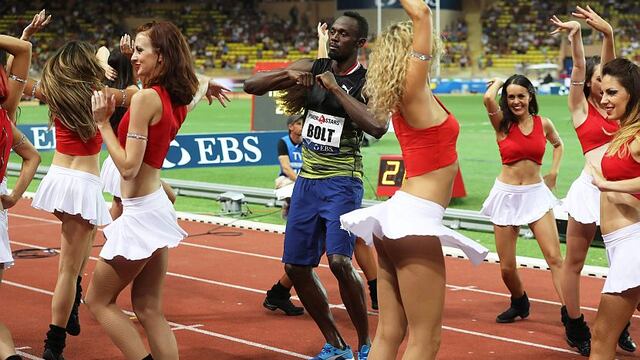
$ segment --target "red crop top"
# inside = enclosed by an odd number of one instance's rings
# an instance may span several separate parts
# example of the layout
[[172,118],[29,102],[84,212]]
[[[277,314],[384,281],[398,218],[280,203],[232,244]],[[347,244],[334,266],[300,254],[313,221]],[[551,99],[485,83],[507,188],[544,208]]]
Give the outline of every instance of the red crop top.
[[497,142],[502,160],[502,164],[508,165],[523,160],[530,160],[540,165],[542,164],[542,160],[545,152],[546,140],[542,123],[542,118],[538,115],[533,115],[533,128],[530,134],[524,135],[521,131],[517,123],[512,123],[510,127],[509,132],[505,138]]
[[392,120],[395,133],[401,147],[407,178],[421,175],[450,165],[457,160],[456,143],[459,132],[459,125],[455,118],[436,97],[438,102],[448,114],[446,120],[441,124],[423,129],[417,129],[410,126],[399,111],[395,112],[392,116]]
[[[177,133],[185,119],[187,111],[187,107],[183,105],[175,106],[171,102],[168,92],[162,86],[152,86],[151,88],[155,90],[160,97],[162,104],[162,117],[157,123],[148,127],[147,142],[143,162],[157,169],[161,169],[169,148],[170,142],[175,138]],[[128,110],[122,118],[118,130],[118,138],[122,148],[126,147],[127,134],[129,126],[130,116],[130,110]]]
[[[628,151],[626,156],[622,157],[622,158],[615,154],[611,156],[606,155],[602,158],[601,165],[602,173],[605,178],[610,181],[616,181],[630,179],[640,177],[640,164],[632,156],[630,151]],[[640,194],[631,194],[636,198],[640,199]]]
[[584,154],[592,150],[608,143],[611,141],[614,134],[619,128],[618,122],[606,120],[591,103],[588,103],[588,114],[586,120],[579,126],[575,129]]
[[5,176],[10,154],[11,152],[13,140],[12,123],[5,109],[0,108],[0,162],[0,182]]
[[92,138],[85,142],[80,138],[78,134],[69,129],[57,118],[54,119],[55,129],[56,151],[66,155],[77,156],[87,156],[94,155],[100,152],[103,140],[99,132],[96,129],[96,135]]

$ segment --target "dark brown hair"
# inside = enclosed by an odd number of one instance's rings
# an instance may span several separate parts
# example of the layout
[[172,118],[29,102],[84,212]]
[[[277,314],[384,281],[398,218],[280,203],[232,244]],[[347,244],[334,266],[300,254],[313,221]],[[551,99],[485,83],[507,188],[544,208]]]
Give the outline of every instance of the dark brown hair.
[[517,117],[512,112],[508,105],[508,96],[507,87],[512,84],[521,86],[527,89],[530,97],[528,109],[528,113],[532,115],[538,115],[538,105],[536,97],[536,92],[535,88],[528,78],[523,75],[518,74],[514,74],[506,80],[502,87],[502,91],[499,104],[503,114],[503,118],[499,125],[499,130],[504,133],[509,133],[511,125],[518,122]]
[[8,89],[8,78],[6,72],[1,62],[0,65],[0,105],[2,105],[6,100],[9,96]]
[[148,23],[137,28],[138,33],[142,32],[149,37],[152,46],[157,54],[162,56],[163,61],[158,63],[156,70],[144,86],[149,87],[156,85],[163,86],[169,94],[172,102],[181,105],[186,105],[191,102],[198,88],[198,80],[195,74],[193,63],[189,47],[186,40],[177,27],[171,22],[164,21]]
[[596,68],[601,62],[601,56],[593,56],[586,59],[586,63],[585,84],[583,90],[585,98],[589,98],[591,91],[591,86],[587,86],[586,83],[590,83]]
[[630,96],[626,106],[625,111],[620,119],[620,129],[616,132],[606,153],[609,155],[617,154],[621,157],[626,156],[629,150],[628,143],[640,133],[640,68],[629,60],[622,58],[617,58],[605,64],[602,70],[602,76],[610,76],[616,79]]

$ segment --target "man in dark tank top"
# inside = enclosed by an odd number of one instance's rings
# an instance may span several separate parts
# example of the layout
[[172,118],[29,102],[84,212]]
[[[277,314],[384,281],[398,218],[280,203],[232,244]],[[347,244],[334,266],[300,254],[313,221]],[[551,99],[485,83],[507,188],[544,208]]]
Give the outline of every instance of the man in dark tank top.
[[297,98],[288,99],[290,104],[298,104],[298,108],[291,106],[289,110],[304,110],[303,145],[303,164],[292,195],[288,221],[286,229],[283,262],[300,298],[306,309],[318,325],[327,342],[318,356],[312,359],[353,358],[351,350],[338,331],[330,311],[324,288],[312,271],[318,265],[322,254],[326,252],[331,270],[340,284],[342,298],[358,334],[358,360],[367,359],[370,343],[366,307],[362,281],[351,264],[355,240],[355,236],[340,228],[340,216],[360,207],[363,195],[362,178],[362,164],[360,151],[364,131],[378,139],[387,131],[387,123],[380,123],[367,109],[366,100],[361,93],[365,82],[366,69],[357,61],[359,49],[365,45],[368,34],[368,24],[362,16],[354,12],[347,12],[333,23],[330,29],[329,48],[329,59],[301,59],[284,69],[258,73],[246,81],[244,87],[246,92],[257,95],[276,90],[286,90],[291,94],[297,94]]

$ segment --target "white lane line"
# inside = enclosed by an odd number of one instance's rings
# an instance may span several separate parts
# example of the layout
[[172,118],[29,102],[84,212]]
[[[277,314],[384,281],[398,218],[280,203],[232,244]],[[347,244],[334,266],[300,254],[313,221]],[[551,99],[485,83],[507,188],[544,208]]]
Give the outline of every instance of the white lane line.
[[[277,257],[248,252],[217,247],[206,245],[191,243],[184,241],[180,242],[180,246],[184,245],[202,249],[210,250],[241,255],[254,257],[272,260],[281,262],[281,258]],[[468,291],[497,296],[510,298],[512,294],[502,293],[480,289],[476,286],[460,286],[449,284],[445,285],[453,291]],[[529,298],[529,302],[535,302],[558,306],[562,306],[562,303],[556,301],[534,298]],[[597,308],[581,306],[582,310],[597,312]],[[319,267],[328,268],[330,267],[325,264],[319,264]],[[636,318],[640,318],[640,315],[632,315]],[[363,272],[358,269],[359,274]]]
[[[259,258],[267,259],[272,260],[281,261],[281,257],[269,256],[255,253],[251,253],[247,252],[222,248],[212,246],[186,242],[187,241],[181,241],[180,244],[181,245],[203,249],[216,251],[223,252],[240,255],[251,256]],[[320,264],[319,266],[328,268],[328,266],[324,264]]]
[[443,325],[442,328],[450,331],[483,337],[495,340],[503,341],[528,346],[550,350],[558,352],[573,354],[577,354],[579,353],[566,349],[535,343],[509,338],[494,335],[473,331],[461,329]]
[[[168,321],[169,325],[173,328],[178,328],[182,330],[188,331],[235,342],[250,346],[283,354],[302,359],[309,359],[312,357],[305,355],[259,343],[214,332],[198,328],[199,325],[193,325],[191,326]],[[31,291],[51,296],[53,296],[53,292],[46,290],[22,284],[11,281],[3,280],[3,283],[9,285]],[[43,359],[27,354],[19,354],[30,359],[42,360]],[[130,316],[135,316],[134,312],[123,310],[123,312]]]
[[51,291],[46,290],[18,283],[4,279],[3,279],[2,283],[5,284],[31,291],[51,296],[53,296],[53,292]]
[[[210,246],[192,243],[184,241],[180,244],[198,248],[235,254],[262,258],[272,260],[281,261],[281,258],[259,254]],[[221,282],[175,273],[166,273],[172,276],[191,280],[201,282],[263,294],[267,294],[265,290],[255,289],[233,284]],[[503,297],[509,297],[512,295],[492,291],[479,289],[475,286],[459,286],[447,284],[446,286],[453,291],[468,291]],[[534,298],[530,298],[529,301],[552,305],[561,306],[560,302]],[[52,223],[61,223],[58,221],[29,216],[16,214],[9,214],[15,216],[40,221],[46,221]],[[343,304],[329,304],[330,308],[337,308],[346,310]],[[581,306],[582,310],[597,312],[597,308]],[[35,246],[28,244],[20,243],[11,241],[24,246]],[[319,264],[320,267],[328,268],[327,264]],[[633,318],[640,318],[640,315],[633,314]],[[370,316],[378,313],[369,311]],[[300,300],[295,295],[291,299]],[[91,257],[94,261],[98,258]],[[38,248],[44,249],[43,246]]]
[[[266,259],[277,261],[281,261],[281,258],[243,251],[233,250],[205,245],[189,243],[183,240],[180,245],[192,246],[198,248],[229,253]],[[480,289],[474,286],[460,286],[448,284],[445,287],[458,291],[467,291],[502,297],[510,298],[510,294]],[[218,282],[211,280],[201,279],[193,277],[191,280],[201,281],[216,285],[224,286],[266,294],[266,291],[254,289],[242,289],[242,286]],[[558,306],[562,306],[562,303],[556,301],[534,298],[529,298],[529,302],[534,302]],[[10,242],[22,246],[42,249],[46,249],[46,247],[14,241]],[[586,311],[597,312],[597,308],[582,306],[580,308]],[[15,215],[21,217],[27,217],[36,220],[47,221],[51,221],[53,220],[39,219],[40,218],[21,215]],[[172,273],[167,273],[173,276],[190,278],[189,276]],[[320,264],[319,267],[328,268],[328,265],[324,264]],[[640,318],[640,315],[634,314],[633,318]],[[90,258],[94,260],[98,259],[94,257]]]
[[[247,345],[304,359],[310,359],[310,357],[305,355],[246,340],[233,337],[198,328],[202,325],[188,325],[180,324],[168,321],[169,325],[175,330],[184,330],[222,339],[240,343]],[[574,352],[566,349],[530,342],[479,332],[443,325],[442,328],[449,331],[487,338],[521,345],[539,348],[566,353],[577,354]],[[37,288],[22,284],[17,283],[10,281],[3,281],[8,285],[52,296],[53,292],[46,290]],[[124,310],[123,312],[130,316],[136,316],[133,312]],[[338,307],[340,308],[344,310],[344,307]]]
[[172,327],[171,330],[175,332],[175,331],[182,330],[191,330],[205,326],[202,324],[194,324],[196,325],[192,325],[186,326],[188,325]]
[[456,291],[469,290],[473,290],[477,288],[477,287],[473,285],[469,286],[461,286],[447,285],[451,290],[455,292]]
[[62,223],[58,220],[53,220],[47,219],[31,216],[19,214],[12,213],[8,213],[10,217],[14,217],[26,219],[31,220],[45,222],[53,224],[59,224]]
[[17,228],[27,228],[40,227],[51,226],[52,224],[45,223],[41,224],[37,224],[29,223],[28,224],[18,225],[12,225],[9,227],[13,230]]
[[[188,213],[176,211],[179,220],[201,223],[205,223],[234,228],[272,233],[284,234],[285,226],[238,219]],[[521,267],[546,270],[550,270],[544,259],[516,256],[517,265]],[[608,267],[585,265],[581,273],[582,276],[600,278],[606,278],[608,271]],[[460,249],[442,246],[444,255],[448,257],[466,259],[466,255]],[[484,261],[490,263],[498,263],[499,259],[496,253],[490,253]],[[14,214],[9,213],[10,216],[17,216],[34,220],[45,220],[36,217]],[[33,198],[34,193],[24,192],[23,197],[29,199]],[[53,220],[46,220],[53,223],[60,223]],[[110,202],[106,203],[110,206]]]
[[21,347],[16,347],[15,349],[17,354],[23,357],[28,359],[39,360],[43,360],[42,358],[32,355],[23,351],[24,350],[31,350],[32,348],[28,346],[23,346]]
[[[175,277],[204,283],[226,287],[250,292],[257,293],[262,295],[266,295],[267,291],[266,290],[258,289],[227,283],[198,277],[170,272],[167,272],[167,275]],[[329,308],[337,308],[346,309],[342,304],[329,304]],[[293,296],[290,298],[299,301],[299,299],[297,296]]]
[[[239,285],[222,282],[188,275],[171,272],[167,272],[167,275],[170,276],[184,279],[203,283],[225,287],[251,292],[257,293],[262,295],[266,295],[266,290],[247,287]],[[15,241],[10,241],[11,243],[27,247],[30,247],[43,250],[48,248],[32,244]],[[335,304],[329,304],[330,308],[336,308],[347,309],[341,304],[337,305]],[[99,259],[90,255],[89,259],[96,261],[100,260]],[[296,296],[292,296],[291,298],[299,301],[299,298]],[[55,252],[59,252],[58,250],[54,250]]]
[[27,359],[36,360],[44,360],[44,359],[30,354],[22,351],[17,350],[16,353],[21,356]]

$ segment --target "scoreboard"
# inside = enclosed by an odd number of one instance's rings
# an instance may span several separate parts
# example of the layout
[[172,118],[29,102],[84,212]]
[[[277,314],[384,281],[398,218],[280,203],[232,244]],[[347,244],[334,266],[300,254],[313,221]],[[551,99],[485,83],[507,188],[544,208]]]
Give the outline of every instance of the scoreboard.
[[[380,158],[377,189],[375,193],[379,196],[392,196],[403,184],[405,177],[405,169],[404,162],[401,155],[382,155]],[[454,181],[452,197],[457,198],[466,197],[466,192],[460,169],[458,169],[458,172]]]
[[[263,96],[252,96],[251,131],[263,131],[280,130],[287,131],[287,127],[286,123],[288,116],[278,105],[277,98],[279,94],[277,91],[271,91]],[[261,71],[265,71],[285,68],[291,63],[287,62],[257,62],[254,69],[254,73]]]

